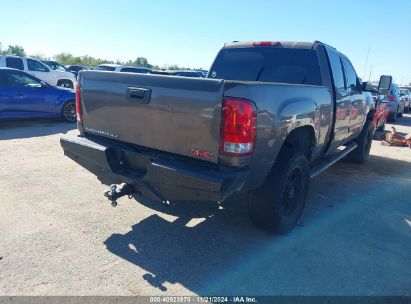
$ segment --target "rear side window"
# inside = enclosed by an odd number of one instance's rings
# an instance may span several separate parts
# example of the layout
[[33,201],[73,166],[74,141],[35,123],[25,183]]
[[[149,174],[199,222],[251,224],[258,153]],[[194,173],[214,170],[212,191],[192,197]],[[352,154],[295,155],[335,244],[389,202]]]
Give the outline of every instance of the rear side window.
[[6,65],[7,67],[22,70],[24,70],[23,60],[20,58],[7,57],[6,60]]
[[299,84],[322,85],[322,81],[318,59],[315,51],[310,49],[301,49],[270,47],[249,47],[245,48],[231,48],[223,49],[217,57],[211,69],[208,77],[221,79],[247,81],[276,82],[282,83]]
[[345,83],[343,70],[341,61],[340,56],[335,53],[331,52],[328,52],[329,59],[333,76],[335,87],[338,89],[345,89]]
[[27,58],[27,62],[28,70],[33,71],[45,72],[49,72],[49,69],[43,64],[36,60],[28,59]]

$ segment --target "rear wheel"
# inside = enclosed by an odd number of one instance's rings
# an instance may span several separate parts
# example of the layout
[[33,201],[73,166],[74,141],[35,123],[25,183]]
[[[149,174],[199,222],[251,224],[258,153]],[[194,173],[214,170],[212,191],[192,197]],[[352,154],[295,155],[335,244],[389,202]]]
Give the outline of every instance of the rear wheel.
[[72,81],[68,80],[60,80],[57,82],[57,86],[67,88],[72,89],[74,88],[73,83]]
[[63,106],[62,108],[61,115],[64,120],[68,122],[76,122],[76,112],[75,101],[71,100],[72,101],[67,101]]
[[371,121],[367,120],[360,135],[353,141],[357,143],[358,147],[348,154],[348,158],[353,162],[358,163],[363,163],[368,159],[371,147],[373,135],[374,135],[374,128]]
[[272,169],[270,174],[262,187],[250,193],[248,199],[248,210],[251,221],[258,227],[270,232],[279,233],[286,233],[293,229],[300,217],[304,208],[307,196],[309,185],[309,165],[305,155],[297,150],[290,148],[282,148],[277,160]]

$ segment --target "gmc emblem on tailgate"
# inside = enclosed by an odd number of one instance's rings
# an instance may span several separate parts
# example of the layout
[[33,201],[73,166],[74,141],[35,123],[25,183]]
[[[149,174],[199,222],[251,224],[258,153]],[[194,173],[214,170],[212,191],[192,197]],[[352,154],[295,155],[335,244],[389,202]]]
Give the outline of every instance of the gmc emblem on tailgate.
[[194,148],[192,149],[191,150],[191,154],[194,156],[202,158],[212,158],[213,156],[214,155],[210,152],[206,151],[202,151],[198,149]]

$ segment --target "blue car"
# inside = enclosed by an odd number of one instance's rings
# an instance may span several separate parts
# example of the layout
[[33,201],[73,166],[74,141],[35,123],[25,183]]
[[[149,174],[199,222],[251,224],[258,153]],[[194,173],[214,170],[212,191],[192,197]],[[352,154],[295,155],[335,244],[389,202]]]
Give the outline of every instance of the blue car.
[[34,118],[59,117],[69,122],[76,122],[75,98],[75,94],[74,90],[65,89],[60,87],[54,87],[35,77],[19,70],[7,68],[0,68],[0,120]]

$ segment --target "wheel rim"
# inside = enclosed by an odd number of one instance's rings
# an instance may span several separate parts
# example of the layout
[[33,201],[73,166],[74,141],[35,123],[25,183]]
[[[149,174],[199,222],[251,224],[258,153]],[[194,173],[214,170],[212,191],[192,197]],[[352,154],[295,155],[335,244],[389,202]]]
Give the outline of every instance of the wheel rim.
[[282,210],[284,216],[289,216],[294,213],[298,206],[300,199],[303,186],[302,183],[302,172],[296,167],[291,173],[288,178],[286,182],[284,193],[283,197]]
[[63,112],[64,114],[65,119],[66,119],[71,122],[77,121],[76,120],[76,114],[75,107],[74,103],[68,103],[65,107]]

